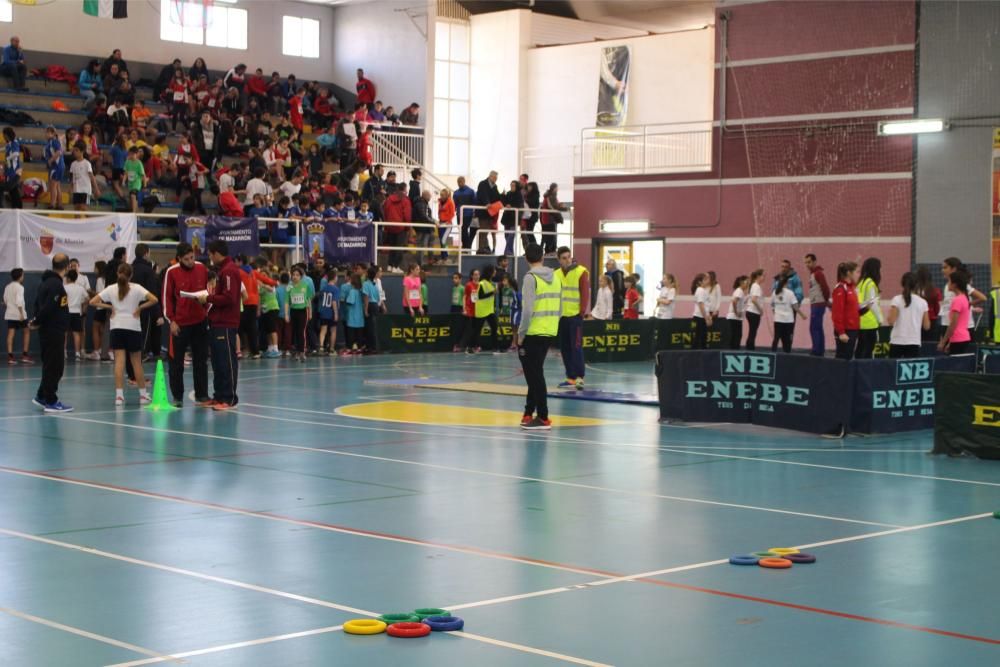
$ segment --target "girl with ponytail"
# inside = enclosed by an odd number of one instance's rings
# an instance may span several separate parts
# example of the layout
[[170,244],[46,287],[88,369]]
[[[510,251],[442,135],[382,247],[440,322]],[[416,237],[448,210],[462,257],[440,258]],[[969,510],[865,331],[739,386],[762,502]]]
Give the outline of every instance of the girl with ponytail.
[[918,294],[918,283],[915,273],[907,272],[901,278],[902,293],[892,299],[888,316],[888,323],[892,328],[890,340],[890,358],[914,358],[920,356],[921,331],[930,329],[929,307],[926,300]]
[[91,300],[90,306],[111,311],[110,324],[110,348],[114,352],[115,376],[115,407],[124,406],[124,382],[126,358],[130,360],[136,374],[136,381],[140,394],[140,405],[150,404],[151,400],[147,390],[141,362],[142,338],[140,319],[140,312],[157,304],[157,297],[140,285],[132,282],[132,266],[124,262],[118,266],[115,283],[106,287]]

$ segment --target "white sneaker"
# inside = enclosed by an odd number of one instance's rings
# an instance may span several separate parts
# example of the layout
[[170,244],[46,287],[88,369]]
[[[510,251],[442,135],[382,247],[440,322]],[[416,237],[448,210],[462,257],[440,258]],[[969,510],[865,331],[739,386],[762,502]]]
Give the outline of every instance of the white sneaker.
[[114,403],[116,408],[120,407],[124,407],[125,403],[124,397],[122,396],[116,396],[115,399]]
[[140,405],[148,405],[152,403],[152,397],[147,393],[140,393],[139,402]]

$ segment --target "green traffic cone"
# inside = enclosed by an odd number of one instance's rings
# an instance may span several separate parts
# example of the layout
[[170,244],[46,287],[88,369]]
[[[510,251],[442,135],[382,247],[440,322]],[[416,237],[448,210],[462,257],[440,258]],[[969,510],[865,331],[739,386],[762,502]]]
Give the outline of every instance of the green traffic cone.
[[152,411],[170,411],[176,409],[170,402],[167,393],[167,386],[162,358],[157,363],[154,382],[152,401],[148,408]]

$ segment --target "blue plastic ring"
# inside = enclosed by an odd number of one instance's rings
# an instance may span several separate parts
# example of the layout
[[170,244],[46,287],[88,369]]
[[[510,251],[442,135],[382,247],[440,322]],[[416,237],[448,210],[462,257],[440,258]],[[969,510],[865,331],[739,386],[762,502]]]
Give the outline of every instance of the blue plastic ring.
[[816,562],[816,558],[814,555],[806,553],[800,553],[796,554],[787,554],[782,557],[796,564],[807,564]]
[[458,617],[450,616],[434,616],[425,618],[422,622],[430,627],[432,631],[438,632],[445,631],[455,631],[463,629],[464,625],[464,620]]
[[734,565],[753,566],[757,565],[759,560],[756,556],[748,555],[738,555],[730,557],[729,562]]

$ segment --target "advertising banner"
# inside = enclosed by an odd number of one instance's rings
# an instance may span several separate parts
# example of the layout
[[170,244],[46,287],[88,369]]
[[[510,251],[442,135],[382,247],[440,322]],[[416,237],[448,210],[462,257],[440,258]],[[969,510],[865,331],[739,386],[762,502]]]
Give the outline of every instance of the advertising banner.
[[227,242],[229,255],[234,257],[242,253],[252,258],[260,253],[260,247],[257,218],[253,217],[240,218],[211,215],[205,216],[190,216],[178,215],[178,236],[192,246],[198,259],[207,258],[207,244],[219,238]]
[[978,349],[979,363],[983,373],[1000,375],[1000,346],[980,346]]
[[379,351],[391,352],[419,353],[424,352],[450,352],[459,339],[464,318],[457,314],[432,315],[413,317],[406,315],[390,315],[379,316],[376,323]]
[[850,364],[845,361],[807,356],[739,351],[664,351],[657,354],[656,372],[658,377],[661,418],[695,422],[750,423],[822,434],[839,434],[848,422],[850,406]]
[[628,100],[628,88],[631,60],[630,48],[624,45],[603,47],[601,54],[598,104],[596,122],[597,126],[619,127],[626,124]]
[[942,372],[935,375],[935,394],[937,398],[935,405],[934,442],[933,453],[953,455],[968,453],[983,459],[1000,460],[1000,376]]
[[963,356],[886,360],[859,360],[854,362],[853,395],[851,402],[850,432],[858,433],[886,433],[933,428],[935,399],[934,377],[937,372],[974,372],[977,358],[972,354]]
[[91,268],[96,260],[107,260],[111,258],[116,247],[126,247],[131,257],[137,240],[136,216],[132,214],[115,214],[83,218],[57,218],[21,211],[8,210],[0,213],[0,223],[3,227],[3,247],[0,251],[0,270],[8,271],[19,266],[27,271],[41,271],[51,268],[52,257],[60,252],[80,260],[81,266]]
[[655,322],[651,320],[584,320],[582,328],[584,355],[586,362],[635,361],[649,359],[653,352],[655,344]]
[[[695,328],[694,319],[689,318],[685,319],[656,319],[652,320],[656,329],[656,350],[679,350],[692,349],[694,338]],[[726,349],[730,347],[728,329],[725,325],[725,320],[720,318],[713,321],[712,326],[708,328],[707,344],[709,349]],[[763,342],[763,337],[758,335],[759,342]]]
[[991,218],[992,228],[992,285],[1000,285],[1000,128],[995,128],[993,132],[993,139],[991,165],[992,175]]
[[340,264],[347,264],[372,261],[374,244],[374,225],[370,223],[354,223],[344,222],[338,219],[326,219],[322,221],[314,221],[306,226],[306,251],[310,261],[323,256],[329,263]]

